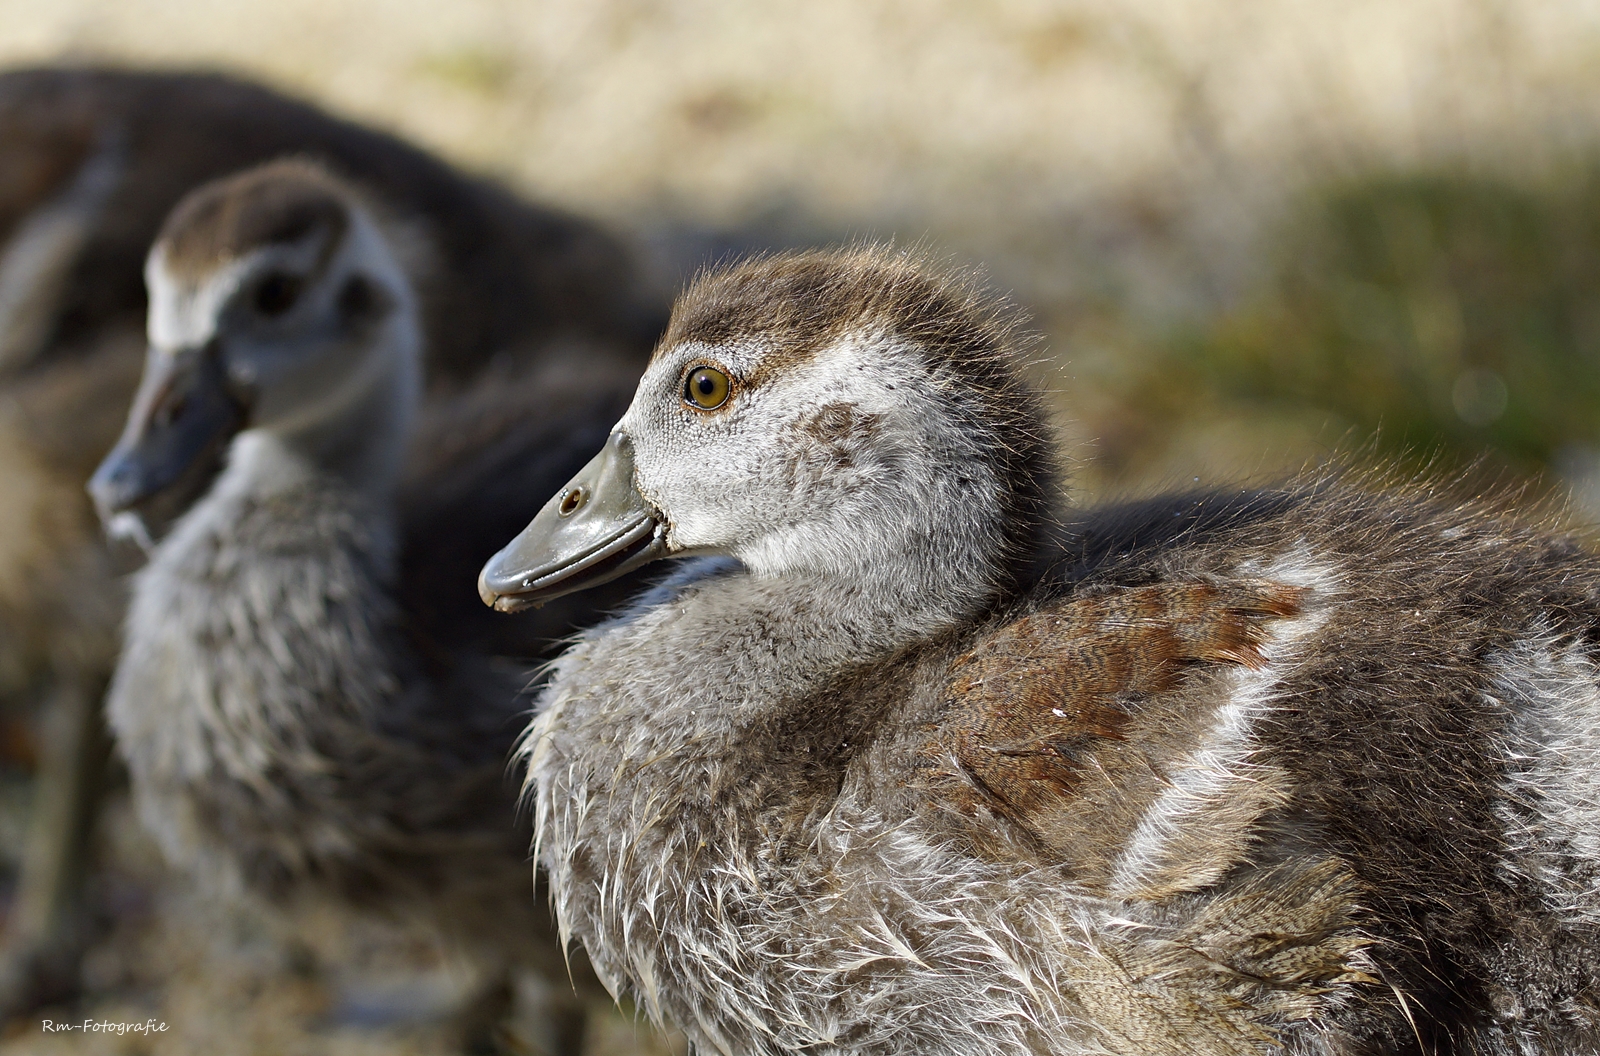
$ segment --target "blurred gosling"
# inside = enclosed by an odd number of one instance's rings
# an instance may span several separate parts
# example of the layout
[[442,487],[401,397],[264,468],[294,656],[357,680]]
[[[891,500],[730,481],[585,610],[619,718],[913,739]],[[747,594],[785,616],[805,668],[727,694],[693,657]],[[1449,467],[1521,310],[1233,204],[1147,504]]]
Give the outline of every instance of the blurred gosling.
[[[557,994],[571,994],[567,968],[534,885],[505,772],[527,668],[489,655],[535,656],[586,613],[574,606],[522,628],[514,641],[476,633],[484,620],[465,571],[487,551],[486,533],[504,532],[517,499],[480,498],[486,478],[535,498],[567,477],[622,409],[633,375],[627,356],[605,348],[553,349],[522,373],[492,372],[481,385],[422,406],[423,337],[400,234],[364,194],[308,162],[273,163],[194,191],[172,214],[148,256],[150,353],[124,434],[89,486],[109,525],[129,526],[144,505],[217,461],[222,466],[137,575],[107,712],[143,818],[171,860],[223,888],[240,888],[282,903],[313,896],[432,922],[487,963],[534,965]],[[400,567],[425,580],[429,566],[460,569],[457,591],[398,591]],[[551,1048],[576,1053],[579,1029],[573,1009]]]

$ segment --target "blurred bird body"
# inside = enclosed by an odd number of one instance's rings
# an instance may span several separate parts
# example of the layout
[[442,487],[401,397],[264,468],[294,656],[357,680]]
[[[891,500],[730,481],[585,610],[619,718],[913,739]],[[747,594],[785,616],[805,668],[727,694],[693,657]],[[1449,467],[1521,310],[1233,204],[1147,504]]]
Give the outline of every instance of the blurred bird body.
[[[717,272],[689,288],[607,451],[631,467],[632,509],[647,511],[657,552],[704,555],[560,658],[526,738],[538,842],[563,930],[586,947],[603,982],[684,1030],[703,1053],[1193,1054],[1568,1053],[1600,1051],[1600,822],[1600,562],[1586,546],[1485,503],[1448,501],[1424,486],[1366,487],[1333,474],[1262,491],[1194,493],[1058,517],[1047,427],[1017,368],[1014,320],[978,291],[885,251],[776,257]],[[483,571],[484,598],[511,609],[581,583],[560,543],[577,499],[541,516]],[[591,487],[597,508],[621,508],[587,469],[564,494]]]
[[[586,615],[570,606],[514,629],[491,623],[472,595],[470,570],[528,501],[462,488],[489,476],[511,491],[537,497],[566,477],[621,410],[636,370],[629,349],[574,341],[424,400],[424,334],[409,272],[379,206],[317,165],[278,161],[196,190],[175,211],[150,254],[151,351],[125,434],[90,485],[107,523],[125,524],[207,462],[221,461],[137,575],[107,710],[142,817],[171,859],[225,891],[254,893],[279,904],[321,899],[430,924],[485,963],[535,966],[557,994],[569,989],[567,966],[535,892],[505,764],[524,705],[525,665]],[[433,590],[421,572],[400,589],[400,567],[424,556],[431,569],[454,570],[455,590]]]
[[[163,220],[184,193],[209,180],[287,154],[321,159],[383,200],[405,251],[424,337],[423,385],[432,402],[453,391],[470,403],[557,346],[643,347],[658,324],[627,252],[585,221],[523,203],[493,185],[469,178],[407,144],[257,86],[219,75],[44,67],[0,73],[0,411],[0,700],[15,710],[46,702],[36,804],[0,970],[0,1015],[74,992],[83,940],[80,892],[105,755],[99,701],[116,658],[126,599],[124,565],[108,548],[82,486],[118,435],[145,353],[146,301],[141,265]],[[505,425],[489,409],[431,443],[430,458],[448,460]],[[143,511],[156,533],[209,483],[220,462],[200,464],[164,508]],[[436,487],[412,509],[434,531],[443,501]],[[506,631],[481,620],[463,625],[490,637]]]

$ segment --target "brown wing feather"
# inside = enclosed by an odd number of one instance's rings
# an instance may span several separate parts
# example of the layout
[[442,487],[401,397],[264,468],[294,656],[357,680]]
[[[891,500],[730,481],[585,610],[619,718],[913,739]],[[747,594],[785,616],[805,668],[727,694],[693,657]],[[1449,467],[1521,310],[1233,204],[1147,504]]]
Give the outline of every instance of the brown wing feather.
[[943,718],[920,751],[926,786],[940,808],[962,815],[1001,819],[1021,841],[1081,863],[1094,855],[1082,839],[1087,784],[1118,784],[1118,774],[1159,774],[1163,764],[1157,746],[1183,727],[1185,706],[1178,693],[1200,670],[1263,666],[1270,621],[1299,613],[1304,590],[1273,581],[1167,583],[1088,597],[1015,619],[987,633],[953,664],[945,692]]

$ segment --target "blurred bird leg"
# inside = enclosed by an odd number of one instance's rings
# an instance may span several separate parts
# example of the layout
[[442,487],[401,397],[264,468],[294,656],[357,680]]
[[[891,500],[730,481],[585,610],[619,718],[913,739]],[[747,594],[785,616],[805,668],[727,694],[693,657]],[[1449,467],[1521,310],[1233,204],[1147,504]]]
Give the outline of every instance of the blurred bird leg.
[[76,967],[88,937],[82,901],[90,835],[112,746],[99,707],[105,686],[97,679],[93,685],[65,679],[57,683],[46,706],[34,806],[23,855],[17,893],[8,919],[5,945],[0,952],[0,1022],[30,1009],[70,996],[78,984]]

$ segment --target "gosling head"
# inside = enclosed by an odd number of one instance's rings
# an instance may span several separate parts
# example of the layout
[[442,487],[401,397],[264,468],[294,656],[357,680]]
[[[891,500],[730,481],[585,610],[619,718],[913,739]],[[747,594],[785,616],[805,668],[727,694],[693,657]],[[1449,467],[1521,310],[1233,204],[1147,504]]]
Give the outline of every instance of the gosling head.
[[1018,372],[1016,314],[960,276],[941,274],[913,255],[876,248],[785,255],[743,263],[700,277],[681,298],[628,410],[601,451],[482,572],[478,586],[485,602],[508,612],[608,580],[659,557],[696,554],[733,556],[756,576],[815,575],[839,577],[853,589],[893,583],[896,590],[943,596],[957,609],[989,594],[1032,549],[1050,506],[1056,474],[1040,402]]
[[[386,380],[414,390],[419,340],[410,283],[371,214],[351,187],[311,162],[286,159],[205,185],[183,199],[168,218],[146,261],[149,345],[145,370],[124,433],[88,484],[96,506],[113,533],[145,537],[144,519],[180,510],[210,483],[232,438],[245,430],[262,429],[305,447],[310,456],[346,461],[353,472],[381,475],[390,470],[352,453],[349,431],[329,427]],[[402,391],[390,394],[404,403],[410,397]]]

